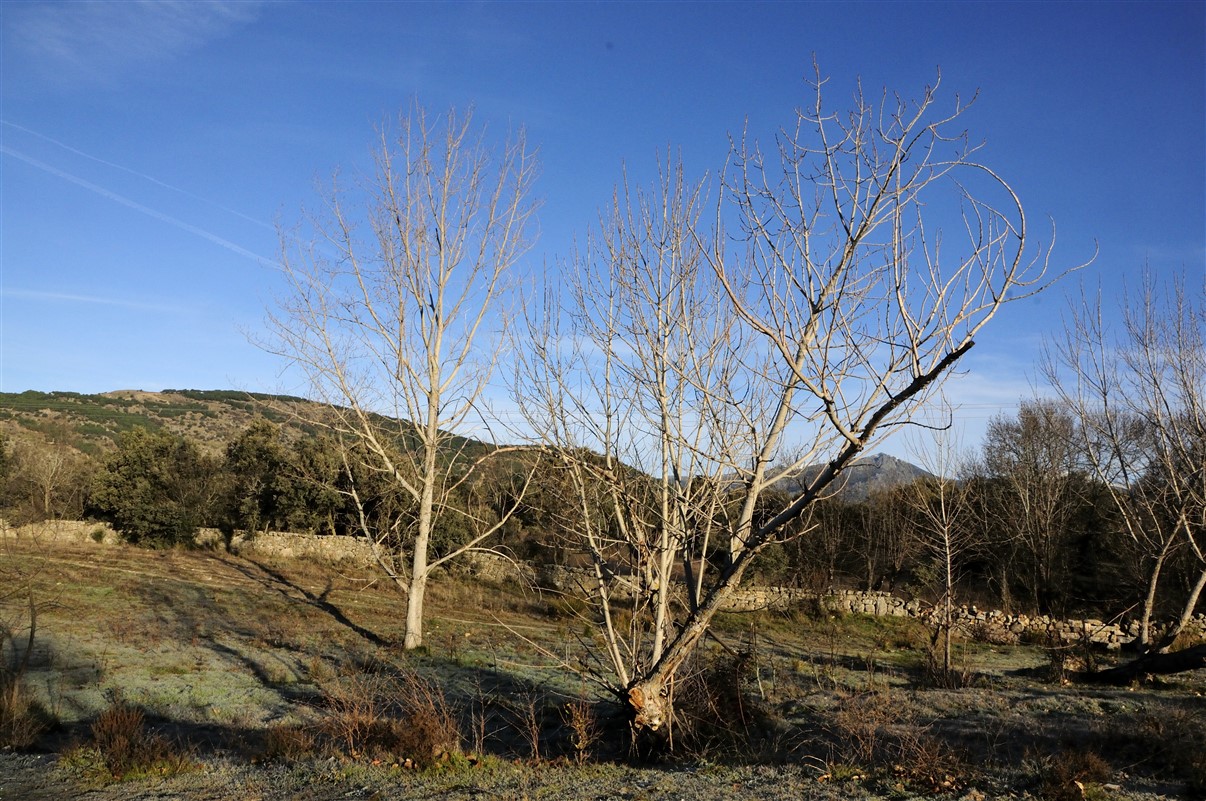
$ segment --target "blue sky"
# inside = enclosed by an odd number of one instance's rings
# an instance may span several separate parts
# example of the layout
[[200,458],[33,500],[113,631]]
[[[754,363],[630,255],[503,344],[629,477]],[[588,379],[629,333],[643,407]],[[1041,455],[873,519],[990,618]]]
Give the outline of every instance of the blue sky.
[[[1158,274],[1206,271],[1206,3],[760,3],[26,2],[3,0],[0,66],[0,390],[99,391],[182,387],[301,392],[277,360],[249,344],[276,289],[277,222],[290,224],[334,171],[364,168],[375,128],[417,98],[432,110],[475,105],[476,119],[500,134],[522,125],[542,159],[540,239],[529,260],[536,267],[565,254],[607,201],[623,164],[638,185],[651,179],[659,150],[679,149],[689,172],[715,171],[726,155],[727,136],[745,126],[765,140],[808,98],[803,80],[814,56],[833,82],[830,97],[843,107],[854,82],[916,96],[940,69],[947,96],[981,94],[965,121],[974,138],[988,141],[981,157],[1015,187],[1040,238],[1058,226],[1054,265],[1070,266],[1101,250],[1084,279],[1115,291],[1146,264]],[[953,394],[971,430],[1027,393],[1042,336],[1059,325],[1064,289],[1005,313],[980,339]]]

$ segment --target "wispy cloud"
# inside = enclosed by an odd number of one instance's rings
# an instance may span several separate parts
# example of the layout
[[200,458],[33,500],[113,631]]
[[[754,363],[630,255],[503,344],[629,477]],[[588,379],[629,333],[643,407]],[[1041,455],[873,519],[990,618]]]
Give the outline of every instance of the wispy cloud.
[[22,299],[54,303],[86,304],[110,306],[143,311],[177,314],[186,311],[180,307],[166,304],[147,303],[117,298],[36,290],[4,288],[0,290],[0,297],[16,299]]
[[0,143],[0,153],[11,157],[84,188],[106,198],[205,239],[230,251],[268,267],[275,268],[279,266],[277,262],[254,253],[224,238],[172,216],[151,208],[84,179],[54,167]]
[[18,6],[7,11],[15,41],[50,74],[73,79],[107,80],[137,67],[164,62],[193,51],[255,20],[261,4],[250,0],[130,0],[126,3],[107,0],[83,0],[79,2],[38,3]]

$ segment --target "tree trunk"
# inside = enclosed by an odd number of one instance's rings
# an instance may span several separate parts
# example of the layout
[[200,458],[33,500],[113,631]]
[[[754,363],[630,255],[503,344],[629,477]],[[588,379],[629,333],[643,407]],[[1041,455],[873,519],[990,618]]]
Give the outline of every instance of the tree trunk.
[[1199,645],[1185,650],[1169,653],[1163,653],[1152,651],[1128,663],[1102,671],[1078,673],[1074,676],[1076,680],[1087,683],[1096,683],[1123,686],[1153,675],[1167,675],[1194,670],[1206,669],[1206,645]]
[[747,550],[739,555],[737,561],[711,590],[696,613],[690,617],[660,658],[644,676],[635,677],[629,684],[625,700],[631,717],[631,726],[636,734],[669,739],[673,722],[673,680],[677,671],[704,637],[714,616],[735,587],[739,585],[744,570],[752,560],[751,551]]
[[411,650],[423,646],[423,614],[425,593],[428,577],[425,564],[421,573],[416,569],[412,576],[408,590],[405,634],[403,646],[405,650]]
[[1193,587],[1183,609],[1180,617],[1174,629],[1169,636],[1170,640],[1175,638],[1182,631],[1192,618],[1204,589],[1206,589],[1206,568],[1204,568]]
[[1151,621],[1154,611],[1158,585],[1164,562],[1168,554],[1168,545],[1166,544],[1157,558],[1150,574],[1143,606],[1142,617],[1140,622],[1139,643],[1143,648],[1147,648],[1151,642]]
[[425,481],[420,502],[418,526],[413,547],[411,577],[407,595],[406,625],[403,648],[410,651],[423,645],[423,613],[426,587],[430,572],[428,564],[428,551],[433,520],[433,489],[430,481]]
[[952,637],[952,621],[953,615],[951,591],[949,587],[948,588],[945,604],[943,665],[944,675],[944,679],[950,675],[952,670],[951,661]]

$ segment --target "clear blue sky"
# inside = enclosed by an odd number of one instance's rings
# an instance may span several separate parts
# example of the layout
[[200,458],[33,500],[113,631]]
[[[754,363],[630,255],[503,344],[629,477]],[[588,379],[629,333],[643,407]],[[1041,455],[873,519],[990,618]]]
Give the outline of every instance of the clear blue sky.
[[[1015,2],[1011,3],[777,3],[29,2],[3,0],[0,128],[0,391],[195,388],[300,392],[274,359],[247,342],[245,332],[258,330],[275,287],[276,221],[291,223],[331,173],[365,166],[374,128],[416,98],[433,110],[475,105],[478,119],[499,133],[522,124],[541,155],[541,237],[530,263],[552,261],[593,221],[626,164],[636,184],[650,178],[658,150],[680,149],[689,171],[715,170],[726,154],[726,137],[749,120],[751,132],[768,139],[807,96],[803,80],[814,53],[842,102],[859,76],[866,87],[916,95],[941,70],[946,90],[981,97],[965,120],[974,138],[988,140],[982,159],[1014,185],[1042,237],[1049,217],[1059,228],[1054,263],[1068,266],[1101,249],[1088,278],[1114,289],[1146,263],[1158,273],[1206,271],[1206,3]],[[1042,335],[1060,324],[1062,290],[1010,313],[983,334],[955,394],[972,426],[1025,395]]]

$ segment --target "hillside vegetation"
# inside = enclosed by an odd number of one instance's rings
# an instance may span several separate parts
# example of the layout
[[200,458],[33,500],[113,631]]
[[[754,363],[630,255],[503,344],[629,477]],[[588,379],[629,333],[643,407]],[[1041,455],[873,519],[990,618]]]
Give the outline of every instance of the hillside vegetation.
[[0,393],[0,429],[12,438],[67,445],[83,453],[96,456],[112,450],[121,434],[139,426],[153,430],[161,429],[191,440],[213,452],[218,452],[254,419],[261,416],[284,426],[296,426],[301,429],[299,412],[314,405],[302,398],[225,390],[168,390],[160,392],[122,390],[98,394],[28,391],[20,393]]

